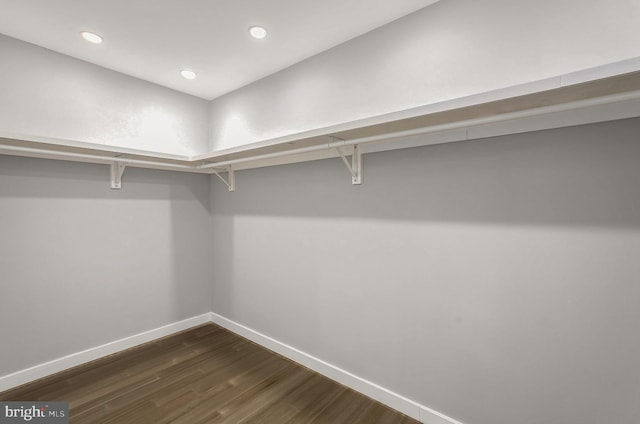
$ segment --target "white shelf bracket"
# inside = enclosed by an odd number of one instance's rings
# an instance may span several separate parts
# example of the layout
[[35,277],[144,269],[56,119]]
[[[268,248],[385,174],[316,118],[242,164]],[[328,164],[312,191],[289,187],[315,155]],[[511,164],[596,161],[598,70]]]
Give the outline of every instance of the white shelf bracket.
[[363,168],[362,161],[362,154],[360,150],[358,145],[353,145],[353,152],[351,156],[351,162],[347,159],[341,147],[337,147],[335,148],[338,153],[348,169],[352,176],[352,185],[361,185],[362,183]]
[[[235,192],[235,174],[234,170],[230,164],[224,171],[213,169],[213,173],[222,181],[227,185],[229,192]],[[226,179],[220,172],[224,172],[227,174]]]
[[120,189],[122,184],[121,182],[122,176],[126,167],[123,163],[112,163],[110,167],[111,183],[111,189]]

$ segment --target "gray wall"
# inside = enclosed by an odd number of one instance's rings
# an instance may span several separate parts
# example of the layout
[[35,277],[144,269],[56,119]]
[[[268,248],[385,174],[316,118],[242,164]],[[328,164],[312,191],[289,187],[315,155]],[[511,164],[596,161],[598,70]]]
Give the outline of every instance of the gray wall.
[[[208,311],[219,313],[469,424],[557,423],[570,424],[633,423],[640,414],[640,370],[636,364],[640,353],[640,261],[640,119],[636,119],[512,136],[365,155],[365,185],[355,188],[339,159],[238,172],[236,193],[228,193],[221,183],[204,176],[128,168],[125,172],[123,190],[109,190],[108,166],[0,156],[0,338],[2,345],[1,375]],[[208,230],[213,215],[213,240]]]
[[344,165],[337,159],[246,171],[237,174],[237,191],[229,194],[221,183],[212,183],[214,247],[214,311],[469,424],[572,424],[633,423],[640,415],[640,306],[640,140],[640,118],[548,131],[365,155],[365,185],[353,187]]
[[211,311],[210,255],[212,241],[206,229],[210,225],[209,176],[127,168],[123,177],[123,189],[109,189],[109,166],[0,156],[0,376],[122,338]]

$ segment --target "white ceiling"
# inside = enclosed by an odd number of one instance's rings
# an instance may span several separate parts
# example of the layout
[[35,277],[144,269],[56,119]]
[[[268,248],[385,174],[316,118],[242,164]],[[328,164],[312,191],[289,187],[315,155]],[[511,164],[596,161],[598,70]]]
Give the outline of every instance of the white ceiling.
[[[431,4],[439,0],[101,0],[0,0],[0,33],[127,74],[207,99],[211,99],[250,83]],[[250,25],[260,25],[269,29],[269,36],[263,40],[254,40],[247,34]],[[104,37],[104,44],[92,45],[83,40],[78,33],[83,30],[93,31]],[[181,68],[190,68],[198,72],[198,79],[191,81],[184,80],[179,73]]]

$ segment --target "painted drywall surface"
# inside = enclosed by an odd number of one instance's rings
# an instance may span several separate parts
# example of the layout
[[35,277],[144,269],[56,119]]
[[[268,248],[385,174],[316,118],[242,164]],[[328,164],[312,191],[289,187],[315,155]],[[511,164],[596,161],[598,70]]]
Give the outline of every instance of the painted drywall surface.
[[210,261],[211,239],[205,229],[210,225],[208,176],[127,168],[123,176],[123,189],[109,189],[109,166],[0,156],[0,341],[0,375],[4,375],[90,348],[211,311]]
[[221,183],[212,182],[214,245],[214,311],[468,424],[591,424],[636,422],[640,412],[640,370],[636,364],[640,353],[640,308],[636,307],[640,292],[640,167],[639,119],[364,155],[365,184],[352,187],[348,173],[339,159],[238,172],[236,193],[228,193]]
[[243,88],[214,100],[212,107],[210,149],[217,150],[324,127],[544,79],[640,56],[637,23],[640,19],[640,3],[636,0],[607,1],[603,0],[590,1],[588,7],[580,0],[544,0],[533,2],[522,0],[447,0],[437,3]]
[[[0,69],[0,131],[66,139],[173,154],[188,155],[203,153],[207,150],[209,102],[50,51],[0,34],[0,55],[2,62]],[[88,44],[86,48],[102,48]]]

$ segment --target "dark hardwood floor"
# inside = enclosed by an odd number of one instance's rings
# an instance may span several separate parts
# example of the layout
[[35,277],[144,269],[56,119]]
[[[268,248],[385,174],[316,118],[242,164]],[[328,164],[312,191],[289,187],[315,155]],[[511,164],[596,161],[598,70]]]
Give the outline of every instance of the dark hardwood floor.
[[315,423],[406,424],[418,422],[218,326],[207,324],[92,362],[5,392],[0,393],[0,400],[55,401],[68,401],[70,405],[70,422],[74,424],[97,423],[176,423],[192,424],[207,423],[275,423],[280,424]]

